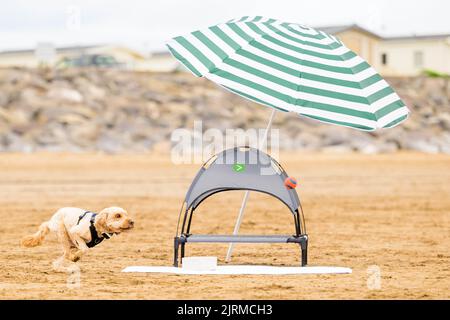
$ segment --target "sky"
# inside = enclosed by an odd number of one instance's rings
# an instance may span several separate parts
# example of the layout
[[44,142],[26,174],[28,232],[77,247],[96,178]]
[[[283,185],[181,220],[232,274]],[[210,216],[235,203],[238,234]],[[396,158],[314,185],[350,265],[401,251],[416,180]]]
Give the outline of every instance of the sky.
[[153,0],[149,1],[125,0],[90,0],[49,0],[31,1],[15,0],[11,1],[2,0],[0,15],[0,51],[6,50],[34,48],[39,42],[50,42],[58,47],[62,46],[100,44],[118,44],[130,46],[143,52],[159,51],[164,50],[164,42],[172,37],[242,16],[263,16],[308,25],[313,27],[335,25],[357,24],[383,36],[444,33],[450,33],[450,0],[444,0],[309,0],[227,0],[223,1],[211,0]]

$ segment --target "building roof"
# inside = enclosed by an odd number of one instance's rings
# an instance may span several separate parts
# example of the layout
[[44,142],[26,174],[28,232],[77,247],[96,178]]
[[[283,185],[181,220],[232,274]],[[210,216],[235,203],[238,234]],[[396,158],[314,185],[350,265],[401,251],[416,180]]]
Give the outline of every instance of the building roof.
[[418,40],[437,39],[443,39],[448,38],[450,37],[450,33],[447,33],[443,34],[436,34],[422,35],[418,35],[400,36],[396,36],[383,38],[386,40],[413,40],[417,39]]
[[[81,50],[104,46],[102,45],[86,45],[84,46],[72,46],[56,48],[54,49],[58,52],[64,52],[76,50]],[[32,53],[35,51],[35,47],[31,49],[26,49],[10,50],[0,51],[0,55],[7,54],[15,54],[28,53]]]
[[450,37],[450,33],[440,34],[419,35],[413,34],[415,35],[393,36],[387,37],[381,36],[360,26],[356,24],[350,24],[348,25],[342,25],[330,26],[316,27],[314,28],[325,32],[331,34],[335,35],[349,30],[355,30],[360,31],[378,38],[385,40],[411,40],[418,39],[416,40],[437,39],[444,39]]
[[168,51],[155,51],[151,53],[151,57],[161,57],[172,56],[170,52]]
[[333,34],[333,35],[344,32],[350,30],[356,30],[370,35],[377,38],[382,38],[381,36],[360,26],[356,24],[351,24],[347,25],[341,25],[331,26],[315,27],[315,29],[317,29],[329,34]]

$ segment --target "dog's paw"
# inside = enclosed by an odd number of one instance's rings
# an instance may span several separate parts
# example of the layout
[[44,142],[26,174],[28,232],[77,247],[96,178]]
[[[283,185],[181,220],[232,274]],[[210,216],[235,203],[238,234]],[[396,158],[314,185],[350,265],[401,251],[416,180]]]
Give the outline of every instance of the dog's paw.
[[79,261],[84,253],[84,251],[80,250],[78,250],[73,253],[69,254],[69,255],[68,259],[73,262],[75,262]]

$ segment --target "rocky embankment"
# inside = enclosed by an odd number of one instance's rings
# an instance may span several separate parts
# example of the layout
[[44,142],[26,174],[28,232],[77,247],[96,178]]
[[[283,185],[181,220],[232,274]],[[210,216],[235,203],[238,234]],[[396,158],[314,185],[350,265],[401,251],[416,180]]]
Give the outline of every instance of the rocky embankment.
[[[139,73],[111,70],[74,69],[56,70],[0,69],[0,151],[7,152],[59,151],[143,152],[154,150],[169,150],[171,133],[174,129],[183,127],[192,128],[195,120],[203,120],[203,129],[216,128],[223,130],[230,128],[265,128],[271,110],[225,91],[207,80],[198,78],[186,73],[164,74]],[[433,153],[450,153],[450,80],[420,77],[415,78],[393,78],[388,80],[410,108],[412,112],[408,120],[395,128],[371,133],[325,124],[299,117],[295,114],[277,113],[273,127],[280,129],[280,148],[294,150],[356,151],[369,153],[392,152],[399,150],[414,150]]]

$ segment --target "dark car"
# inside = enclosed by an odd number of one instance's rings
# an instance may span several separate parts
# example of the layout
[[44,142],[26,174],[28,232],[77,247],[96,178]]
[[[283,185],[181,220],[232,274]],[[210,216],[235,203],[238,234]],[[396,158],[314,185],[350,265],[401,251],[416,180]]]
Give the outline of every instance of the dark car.
[[88,67],[111,68],[122,68],[123,64],[118,62],[114,57],[109,55],[93,54],[88,54],[86,55],[82,55],[75,57],[65,58],[60,61],[56,66],[60,68],[79,67]]

